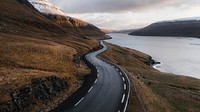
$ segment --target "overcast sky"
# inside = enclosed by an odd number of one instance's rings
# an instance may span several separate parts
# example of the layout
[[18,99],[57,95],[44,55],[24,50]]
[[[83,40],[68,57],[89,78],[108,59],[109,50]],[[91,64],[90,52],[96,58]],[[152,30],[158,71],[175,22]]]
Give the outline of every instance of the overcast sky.
[[116,29],[118,30],[123,29],[127,29],[138,28],[143,27],[157,21],[167,20],[180,18],[193,17],[200,17],[200,0],[48,0],[52,2],[70,16],[78,18],[93,24],[101,28],[110,29]]

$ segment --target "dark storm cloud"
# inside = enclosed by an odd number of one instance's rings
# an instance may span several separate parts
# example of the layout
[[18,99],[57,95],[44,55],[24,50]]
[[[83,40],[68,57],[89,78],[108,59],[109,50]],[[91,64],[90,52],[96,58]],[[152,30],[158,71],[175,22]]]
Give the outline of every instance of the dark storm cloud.
[[[173,0],[58,0],[57,3],[59,3],[60,8],[64,9],[66,12],[71,13],[96,13],[113,12],[120,12],[137,9],[141,9],[145,8],[158,6],[160,5],[169,3],[175,1]],[[50,0],[53,1],[55,0]],[[175,0],[178,1],[180,0]]]

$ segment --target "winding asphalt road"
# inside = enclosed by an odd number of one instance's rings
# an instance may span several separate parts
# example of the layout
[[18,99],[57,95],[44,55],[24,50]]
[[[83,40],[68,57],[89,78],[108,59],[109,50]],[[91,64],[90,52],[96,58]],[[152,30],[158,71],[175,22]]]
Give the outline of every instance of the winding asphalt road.
[[121,104],[125,102],[125,91],[126,87],[124,77],[121,76],[118,69],[117,69],[113,66],[97,58],[96,55],[97,55],[107,50],[108,48],[107,46],[103,44],[103,41],[100,41],[101,45],[103,45],[103,49],[100,50],[86,55],[86,59],[94,65],[96,66],[98,72],[97,73],[97,78],[95,82],[86,95],[81,100],[76,103],[70,112],[120,112],[120,108]]

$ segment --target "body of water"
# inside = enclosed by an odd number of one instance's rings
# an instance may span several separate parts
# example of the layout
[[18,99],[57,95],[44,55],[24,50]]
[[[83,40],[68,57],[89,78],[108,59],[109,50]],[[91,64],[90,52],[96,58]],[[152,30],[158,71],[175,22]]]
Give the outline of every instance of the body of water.
[[142,36],[131,36],[126,34],[122,34],[114,33],[108,35],[112,37],[112,39],[108,40],[107,41],[107,42],[125,47],[135,49],[150,55],[154,59],[163,63],[155,67],[157,69],[163,72],[173,73],[175,74],[188,76],[195,77],[200,79],[200,39],[196,38],[184,37],[162,37]]

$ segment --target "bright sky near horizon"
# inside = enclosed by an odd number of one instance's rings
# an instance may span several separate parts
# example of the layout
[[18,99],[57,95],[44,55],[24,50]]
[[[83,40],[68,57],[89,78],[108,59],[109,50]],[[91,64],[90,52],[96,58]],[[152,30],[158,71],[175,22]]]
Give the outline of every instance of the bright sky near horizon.
[[93,24],[101,28],[108,29],[120,30],[123,29],[129,29],[140,28],[148,25],[151,23],[164,20],[168,20],[181,18],[194,17],[200,17],[200,0],[48,0],[53,3],[62,10],[70,16],[78,18]]

